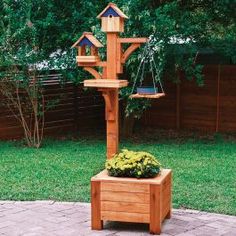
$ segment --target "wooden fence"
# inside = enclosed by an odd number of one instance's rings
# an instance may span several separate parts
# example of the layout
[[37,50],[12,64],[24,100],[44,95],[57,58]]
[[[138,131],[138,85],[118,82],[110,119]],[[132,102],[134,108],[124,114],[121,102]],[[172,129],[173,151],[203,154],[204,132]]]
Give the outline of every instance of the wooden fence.
[[[154,101],[152,107],[145,113],[141,122],[143,126],[161,128],[202,130],[212,132],[218,131],[223,132],[236,132],[236,67],[223,65],[219,66],[213,65],[211,66],[205,66],[203,72],[205,76],[205,86],[201,87],[197,86],[195,81],[188,81],[182,77],[180,85],[175,83],[166,81],[165,83],[166,97]],[[71,83],[66,83],[62,88],[57,79],[58,75],[52,75],[45,88],[45,94],[46,98],[56,98],[60,96],[60,101],[53,109],[49,110],[46,114],[45,134],[50,135],[64,134],[66,132],[76,131],[77,132],[83,129],[104,127],[104,102],[100,93],[93,90],[86,92],[79,86],[75,86]],[[23,133],[22,129],[8,109],[2,105],[0,100],[0,139],[8,139],[22,137]]]
[[181,77],[181,84],[174,84],[171,82],[165,82],[166,97],[154,101],[152,106],[145,114],[142,120],[143,125],[147,126],[156,127],[178,129],[189,129],[218,132],[236,132],[236,66],[230,65],[209,65],[204,67],[203,72],[205,79],[205,86],[201,87],[197,86],[195,81],[188,81]]
[[[57,100],[59,101],[53,108],[48,110],[45,115],[45,135],[52,135],[65,134],[71,132],[77,132],[81,130],[89,128],[98,127],[104,124],[104,104],[102,96],[97,92],[95,90],[87,92],[83,90],[82,86],[76,86],[69,82],[61,86],[58,79],[59,74],[53,74],[50,79],[45,82],[45,91],[44,95],[46,100]],[[21,127],[18,122],[12,114],[1,102],[2,97],[0,100],[0,139],[9,139],[23,137],[23,131]]]

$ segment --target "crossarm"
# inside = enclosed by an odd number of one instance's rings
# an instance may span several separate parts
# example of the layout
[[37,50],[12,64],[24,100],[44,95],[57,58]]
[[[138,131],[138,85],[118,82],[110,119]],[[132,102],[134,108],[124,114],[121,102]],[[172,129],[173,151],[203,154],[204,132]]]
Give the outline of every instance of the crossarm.
[[146,43],[148,40],[148,38],[120,38],[119,37],[118,42],[123,43]]

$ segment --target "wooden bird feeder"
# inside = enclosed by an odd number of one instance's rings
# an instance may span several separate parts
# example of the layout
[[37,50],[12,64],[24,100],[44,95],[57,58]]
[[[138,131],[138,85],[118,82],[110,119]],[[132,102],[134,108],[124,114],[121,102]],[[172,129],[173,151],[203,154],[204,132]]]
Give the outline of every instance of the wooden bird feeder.
[[98,48],[103,47],[103,45],[94,37],[92,33],[88,32],[84,32],[83,34],[78,40],[72,47],[73,48],[77,48],[78,50],[77,62],[80,67],[80,65],[84,66],[83,65],[89,66],[87,65],[93,65],[101,60],[98,54]]
[[[118,152],[119,138],[119,89],[128,85],[128,80],[119,80],[118,76],[123,73],[123,66],[131,54],[144,43],[148,42],[148,38],[119,38],[119,32],[124,32],[124,22],[128,17],[113,3],[109,3],[107,7],[96,17],[101,19],[101,27],[102,31],[106,32],[107,38],[107,50],[106,61],[101,61],[98,54],[98,48],[103,46],[91,33],[85,32],[72,47],[78,48],[78,53],[77,60],[78,66],[83,66],[85,70],[91,74],[93,78],[84,80],[84,87],[93,87],[101,91],[105,101],[105,108],[107,128],[107,158],[111,158]],[[125,51],[123,46],[125,44],[129,44]],[[90,48],[86,55],[86,47]],[[96,69],[100,66],[100,72]]]
[[[131,54],[144,43],[148,42],[148,38],[119,38],[119,32],[124,32],[124,20],[128,18],[115,4],[109,3],[107,7],[97,16],[102,22],[102,31],[106,32],[107,38],[107,50],[106,61],[100,61],[97,49],[103,45],[90,33],[84,33],[82,37],[72,46],[78,48],[77,63],[92,75],[94,79],[84,80],[84,86],[97,88],[103,95],[105,102],[105,115],[107,131],[107,158],[110,159],[118,152],[119,146],[119,89],[128,85],[128,80],[118,80],[118,75],[123,73],[123,66]],[[150,181],[134,180],[130,182],[130,178],[121,178],[109,177],[103,172],[91,180],[92,229],[98,230],[102,229],[102,224],[103,220],[121,221],[149,223],[151,233],[161,233],[161,223],[165,218],[169,218],[171,214],[171,171],[166,170],[162,175]],[[85,46],[90,48],[89,55],[86,55]],[[129,44],[128,47],[123,47],[124,44]],[[96,67],[100,67],[99,72]],[[156,94],[151,96],[157,96]]]

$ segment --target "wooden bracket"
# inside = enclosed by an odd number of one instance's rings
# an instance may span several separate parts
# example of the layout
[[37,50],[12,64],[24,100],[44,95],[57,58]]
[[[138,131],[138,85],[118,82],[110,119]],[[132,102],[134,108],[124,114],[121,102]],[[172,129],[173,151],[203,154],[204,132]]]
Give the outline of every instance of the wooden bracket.
[[124,53],[121,59],[121,62],[124,64],[129,57],[136,49],[140,47],[141,44],[139,43],[132,43]]
[[90,66],[84,66],[84,70],[85,70],[91,74],[92,74],[95,79],[101,79],[106,77],[106,70],[107,62],[105,61],[100,61],[91,66],[96,67],[103,67],[103,73],[101,74],[96,70]]
[[106,106],[106,120],[111,120],[109,121],[115,120],[116,117],[115,112],[116,112],[115,109],[116,109],[114,105],[113,106],[112,101],[114,101],[114,95],[113,90],[101,89],[98,90],[103,92],[102,93],[102,94],[104,98]]
[[84,67],[84,70],[88,71],[89,73],[93,75],[95,79],[101,79],[102,77],[102,75],[97,71],[93,68],[91,67]]

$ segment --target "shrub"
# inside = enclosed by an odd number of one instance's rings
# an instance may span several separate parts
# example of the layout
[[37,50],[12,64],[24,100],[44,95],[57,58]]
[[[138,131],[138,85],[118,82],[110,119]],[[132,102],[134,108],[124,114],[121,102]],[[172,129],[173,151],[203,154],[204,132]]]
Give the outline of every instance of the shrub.
[[129,177],[144,178],[148,178],[155,177],[160,171],[161,164],[156,160],[154,156],[149,153],[145,152],[140,152],[130,151],[125,149],[120,152],[121,153],[115,155],[112,159],[106,161],[106,162],[105,166],[110,176],[121,177]]

